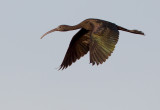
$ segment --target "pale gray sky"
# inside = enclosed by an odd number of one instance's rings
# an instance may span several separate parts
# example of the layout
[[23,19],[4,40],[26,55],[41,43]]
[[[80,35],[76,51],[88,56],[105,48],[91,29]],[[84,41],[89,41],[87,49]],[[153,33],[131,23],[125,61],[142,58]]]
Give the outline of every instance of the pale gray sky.
[[[0,3],[0,60],[0,110],[160,110],[160,42],[159,31],[160,19],[160,13],[159,0],[100,0],[96,1],[92,0],[27,0],[1,0]],[[120,39],[112,55],[103,65],[93,66],[89,63],[89,56],[88,54],[84,57],[65,70],[61,71],[57,71],[57,67],[61,64],[69,44],[72,37],[78,30],[67,32],[56,32],[51,34],[40,40],[41,35],[51,29],[56,27],[61,24],[75,25],[87,18],[97,18],[107,20],[129,29],[138,29],[145,32],[146,36],[137,35],[120,31]]]

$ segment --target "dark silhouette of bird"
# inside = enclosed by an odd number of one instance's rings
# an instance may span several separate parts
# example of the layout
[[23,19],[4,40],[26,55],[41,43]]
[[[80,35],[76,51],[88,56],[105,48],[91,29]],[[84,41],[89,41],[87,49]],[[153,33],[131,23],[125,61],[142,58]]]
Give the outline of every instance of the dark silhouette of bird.
[[106,61],[113,51],[118,41],[119,37],[119,30],[128,32],[136,34],[144,35],[144,33],[140,31],[136,30],[130,30],[122,27],[110,22],[98,19],[86,19],[77,25],[73,26],[65,25],[61,25],[56,28],[49,31],[44,34],[41,38],[41,39],[48,34],[55,31],[68,31],[73,30],[80,29],[73,37],[70,43],[67,51],[63,61],[59,69],[65,69],[78,59],[79,59],[83,56],[88,53],[89,50],[90,54],[90,62],[93,65],[97,64],[97,65],[101,64]]

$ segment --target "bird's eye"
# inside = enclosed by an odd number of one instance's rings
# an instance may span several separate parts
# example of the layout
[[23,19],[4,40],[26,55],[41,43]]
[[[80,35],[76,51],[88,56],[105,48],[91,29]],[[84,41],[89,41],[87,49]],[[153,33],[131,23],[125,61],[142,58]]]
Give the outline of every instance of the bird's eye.
[[61,28],[61,26],[58,26],[58,28]]

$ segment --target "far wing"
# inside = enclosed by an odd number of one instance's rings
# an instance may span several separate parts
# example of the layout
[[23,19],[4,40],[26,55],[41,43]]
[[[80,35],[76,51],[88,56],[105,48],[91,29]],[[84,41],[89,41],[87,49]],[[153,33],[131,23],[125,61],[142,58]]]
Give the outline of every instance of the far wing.
[[74,35],[71,41],[68,49],[65,56],[63,61],[62,64],[61,64],[59,69],[63,69],[62,70],[68,67],[69,66],[78,59],[79,59],[86,54],[87,54],[87,53],[89,50],[89,31],[86,30],[82,28],[76,35]]
[[93,66],[96,62],[97,66],[99,64],[101,64],[106,61],[113,51],[115,47],[116,43],[117,44],[119,37],[119,32],[116,26],[112,25],[114,26],[110,25],[112,26],[108,26],[105,28],[98,29],[92,32],[90,46],[89,45],[90,55],[90,64],[91,62]]

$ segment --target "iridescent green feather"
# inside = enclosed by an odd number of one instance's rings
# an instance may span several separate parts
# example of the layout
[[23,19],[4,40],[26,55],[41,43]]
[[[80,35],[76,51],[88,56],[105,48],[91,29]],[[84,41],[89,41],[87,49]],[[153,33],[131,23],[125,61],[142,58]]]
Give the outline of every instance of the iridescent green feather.
[[115,46],[117,43],[119,37],[119,33],[118,30],[114,29],[114,30],[111,28],[108,27],[104,28],[103,33],[102,32],[100,33],[97,32],[97,33],[92,32],[94,33],[91,36],[90,51],[90,64],[91,62],[94,66],[95,62],[98,66],[99,63],[101,63],[105,62],[114,50]]

